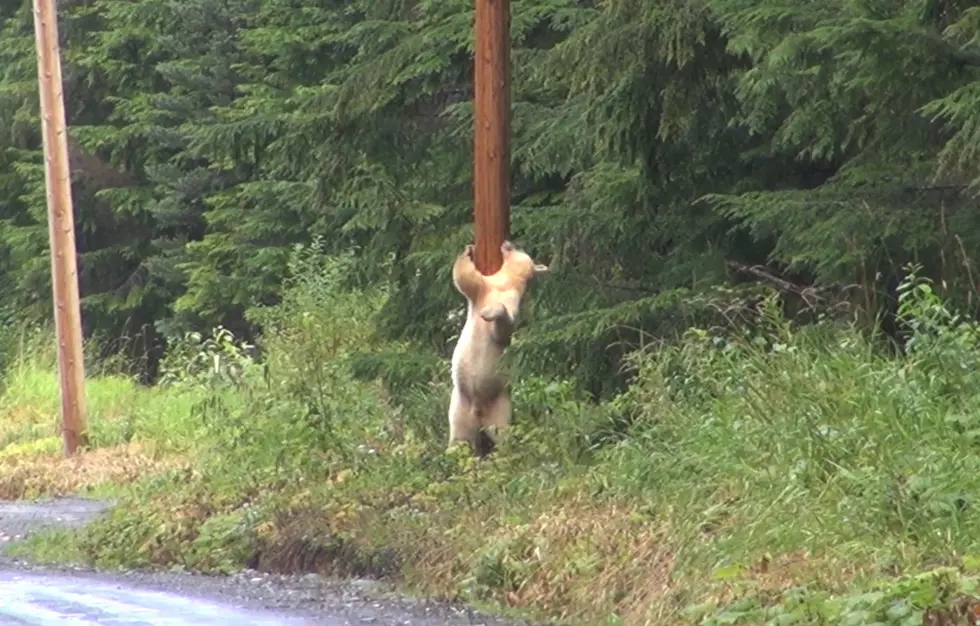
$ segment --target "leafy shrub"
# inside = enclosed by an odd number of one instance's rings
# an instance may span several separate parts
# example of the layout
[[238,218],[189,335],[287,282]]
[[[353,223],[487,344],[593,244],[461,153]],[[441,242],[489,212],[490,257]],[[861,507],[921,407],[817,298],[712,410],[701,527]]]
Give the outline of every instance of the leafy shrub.
[[246,369],[253,364],[254,346],[236,339],[231,331],[219,326],[214,328],[210,337],[205,337],[196,332],[186,333],[181,341],[172,342],[165,357],[160,361],[158,384],[162,386],[183,386],[196,385],[209,391],[224,387],[241,386]]
[[862,332],[836,319],[803,326],[784,318],[778,297],[770,295],[758,305],[753,326],[691,327],[678,344],[646,347],[631,354],[632,382],[626,391],[599,405],[573,382],[518,372],[514,385],[515,421],[490,459],[481,461],[444,445],[448,379],[433,354],[417,354],[406,362],[434,364],[387,385],[372,376],[366,361],[413,351],[408,344],[378,344],[372,322],[385,300],[384,290],[363,290],[345,280],[347,257],[322,257],[312,248],[298,248],[283,302],[249,312],[265,328],[260,359],[247,356],[230,335],[172,357],[169,388],[191,397],[195,425],[181,433],[201,440],[195,469],[158,476],[122,491],[123,506],[84,539],[85,554],[97,562],[174,565],[221,572],[255,559],[265,567],[404,577],[433,594],[531,607],[564,617],[620,623],[665,623],[691,605],[687,619],[707,623],[850,623],[858,619],[903,624],[970,591],[970,581],[913,575],[980,552],[980,494],[974,361],[980,353],[975,324],[951,313],[929,283],[911,275],[903,287],[899,314],[909,333],[905,356],[886,358]]
[[808,625],[842,625],[919,626],[923,624],[973,624],[980,609],[980,604],[974,596],[980,589],[980,582],[976,577],[963,576],[953,568],[942,568],[914,576],[908,576],[874,585],[867,589],[841,596],[836,596],[822,590],[800,587],[787,590],[778,603],[765,607],[758,597],[750,597],[715,611],[709,605],[692,607],[686,611],[688,618],[704,626],[719,626],[727,624]]

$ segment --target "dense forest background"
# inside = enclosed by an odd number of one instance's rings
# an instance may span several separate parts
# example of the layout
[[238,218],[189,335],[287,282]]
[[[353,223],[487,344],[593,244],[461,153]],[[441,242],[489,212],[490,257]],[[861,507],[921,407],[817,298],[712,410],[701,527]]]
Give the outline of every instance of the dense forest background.
[[[869,322],[885,309],[907,263],[915,260],[960,306],[972,306],[977,283],[971,258],[980,241],[980,219],[973,191],[980,147],[980,3],[952,0],[513,0],[513,238],[555,272],[536,286],[529,312],[536,328],[517,347],[519,354],[604,395],[618,387],[622,347],[648,334],[666,338],[696,317],[716,315],[719,296],[737,303],[756,281],[771,282],[804,302],[848,303]],[[379,329],[383,336],[428,346],[388,362],[413,370],[418,354],[445,354],[460,321],[451,315],[462,303],[450,284],[450,261],[472,237],[472,0],[66,0],[59,3],[85,330],[138,360],[150,379],[165,340],[220,324],[245,337],[259,331],[244,315],[250,307],[277,302],[294,245],[316,241],[324,253],[355,252],[357,285],[386,284],[391,290]],[[27,0],[0,0],[0,312],[4,323],[48,319],[52,310],[31,5]]]
[[0,500],[66,495],[90,488],[118,503],[110,516],[77,536],[38,539],[37,553],[108,568],[156,566],[225,573],[247,568],[395,580],[431,597],[504,606],[589,624],[954,623],[980,597],[980,269],[974,265],[980,243],[980,0],[513,0],[512,237],[551,271],[533,285],[506,365],[514,367],[514,422],[488,463],[446,448],[449,357],[465,303],[451,283],[451,261],[472,238],[472,0],[61,0],[60,21],[87,356],[88,452],[66,460],[61,453],[45,201],[31,2],[0,0]]

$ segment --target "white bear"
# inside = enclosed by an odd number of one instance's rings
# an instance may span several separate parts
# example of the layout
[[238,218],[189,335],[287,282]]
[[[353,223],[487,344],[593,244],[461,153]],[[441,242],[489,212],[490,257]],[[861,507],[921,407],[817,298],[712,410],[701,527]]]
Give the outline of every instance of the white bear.
[[496,445],[484,428],[490,426],[502,428],[510,424],[511,406],[507,379],[498,366],[504,350],[510,344],[512,335],[517,325],[521,300],[527,287],[536,275],[548,271],[548,266],[534,263],[531,257],[507,241],[501,245],[503,264],[495,274],[486,277],[477,270],[474,259],[475,246],[469,244],[455,262],[452,273],[455,288],[467,298],[467,317],[452,357],[452,376],[453,386],[449,410],[449,446],[465,440],[477,456],[487,456]]

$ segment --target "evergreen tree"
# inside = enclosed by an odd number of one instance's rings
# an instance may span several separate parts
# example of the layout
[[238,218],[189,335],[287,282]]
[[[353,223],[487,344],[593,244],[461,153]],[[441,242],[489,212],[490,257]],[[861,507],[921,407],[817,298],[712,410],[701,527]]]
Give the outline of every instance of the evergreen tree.
[[[644,333],[667,338],[694,318],[710,316],[719,289],[733,299],[755,288],[744,267],[767,265],[760,273],[804,285],[856,285],[849,296],[871,317],[887,304],[887,293],[907,261],[918,259],[964,301],[976,290],[970,255],[980,236],[974,207],[978,55],[976,3],[933,0],[763,0],[515,0],[512,4],[513,85],[512,230],[515,241],[555,269],[535,287],[527,312],[535,326],[514,345],[514,353],[539,370],[574,375],[600,395],[617,387],[621,353]],[[389,284],[391,295],[379,325],[385,337],[411,340],[445,356],[460,323],[449,315],[463,306],[450,281],[451,260],[472,237],[472,2],[468,0],[190,0],[99,0],[64,5],[61,17],[86,329],[117,337],[151,325],[164,336],[216,323],[250,333],[244,314],[252,305],[277,301],[291,246],[317,239],[327,252],[357,250],[357,282]],[[5,289],[4,316],[47,318],[51,307],[30,3],[4,0],[0,4],[0,121],[11,133],[0,136],[0,287]]]

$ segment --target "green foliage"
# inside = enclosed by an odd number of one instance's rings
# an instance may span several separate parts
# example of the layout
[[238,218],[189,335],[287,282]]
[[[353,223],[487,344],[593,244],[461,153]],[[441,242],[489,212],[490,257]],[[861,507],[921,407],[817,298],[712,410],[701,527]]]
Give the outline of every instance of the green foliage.
[[[622,401],[638,407],[625,443],[602,453],[612,455],[606,481],[632,476],[621,487],[636,494],[675,493],[680,482],[692,483],[683,500],[671,506],[696,518],[706,504],[721,507],[728,522],[705,549],[727,559],[802,544],[821,551],[861,542],[866,535],[880,537],[875,553],[909,548],[932,554],[973,549],[974,505],[980,486],[965,478],[975,471],[974,441],[956,435],[963,426],[950,419],[968,412],[976,398],[971,363],[979,347],[972,326],[959,324],[925,284],[913,278],[903,289],[902,313],[913,330],[908,357],[898,361],[881,357],[854,331],[839,331],[828,325],[795,328],[781,319],[771,303],[763,307],[758,329],[728,335],[692,329],[683,347],[636,355],[639,381]],[[764,515],[765,525],[747,522]]]
[[[96,447],[107,447],[134,441],[151,440],[169,450],[178,440],[183,447],[189,440],[187,409],[196,401],[190,393],[168,393],[164,390],[144,388],[131,378],[117,373],[110,368],[99,367],[96,359],[91,356],[87,371],[86,398],[89,442]],[[59,382],[53,334],[49,328],[40,327],[24,329],[3,339],[9,360],[0,377],[0,407],[4,417],[0,422],[0,450],[13,453],[12,446],[41,440],[47,441],[46,450],[60,449],[60,409]],[[84,350],[90,355],[100,353],[100,347],[87,342]],[[157,407],[160,398],[167,399]]]
[[[534,290],[527,316],[541,331],[527,334],[514,351],[523,367],[583,382],[595,396],[609,397],[623,390],[622,356],[649,338],[676,340],[689,324],[708,324],[711,313],[697,299],[745,278],[730,276],[730,267],[761,264],[799,284],[851,285],[847,298],[871,321],[887,308],[905,264],[915,262],[969,315],[977,299],[971,252],[980,242],[972,195],[977,73],[976,8],[967,3],[910,0],[746,3],[739,0],[610,1],[526,0],[512,4],[513,85],[512,230],[516,240],[556,270]],[[231,3],[102,0],[65,6],[61,12],[73,158],[83,301],[87,331],[108,338],[104,352],[119,351],[154,371],[161,345],[219,326],[248,341],[262,326],[245,312],[280,301],[293,245],[312,243],[325,254],[352,254],[348,278],[362,288],[389,290],[378,317],[378,339],[409,342],[387,354],[361,355],[361,375],[385,374],[394,388],[417,388],[436,367],[422,362],[437,351],[444,357],[459,323],[448,314],[462,305],[449,277],[451,259],[467,241],[472,202],[472,3],[463,1],[355,2],[240,0]],[[6,295],[0,319],[48,320],[51,311],[30,3],[9,1],[0,15],[0,119],[11,132],[0,138],[0,286]],[[417,379],[406,379],[405,354],[424,354]]]
[[[977,439],[977,284],[971,251],[980,244],[977,213],[978,9],[969,2],[915,1],[533,0],[512,2],[513,87],[512,228],[515,241],[554,269],[530,291],[514,346],[516,424],[488,465],[444,451],[448,358],[464,302],[450,282],[451,260],[472,238],[472,1],[98,0],[61,7],[84,315],[91,361],[112,352],[155,361],[166,342],[157,388],[138,391],[128,377],[105,378],[93,401],[95,443],[142,442],[195,457],[195,471],[163,475],[125,491],[124,506],[83,543],[86,556],[105,563],[176,564],[223,572],[253,553],[270,558],[298,535],[356,572],[388,573],[440,563],[442,592],[510,602],[522,592],[534,606],[597,617],[576,602],[601,575],[588,550],[553,532],[547,515],[572,509],[568,497],[631,508],[630,515],[663,525],[677,575],[705,595],[748,576],[761,554],[806,551],[880,578],[887,563],[909,572],[979,551]],[[0,346],[14,345],[20,322],[43,324],[52,313],[30,4],[0,3],[0,164]],[[811,609],[828,619],[911,620],[890,602],[940,583],[911,578],[841,610],[827,584],[784,598],[781,621]],[[6,395],[44,410],[0,432],[7,444],[50,435],[54,377],[10,360],[0,353]],[[626,572],[631,540],[650,526],[613,527],[607,520],[606,567]],[[773,603],[749,580],[745,607],[721,608],[716,620],[765,619]],[[626,623],[638,615],[639,593],[620,580],[599,603]],[[901,358],[887,358],[876,348],[881,312],[904,344]],[[825,295],[846,284],[842,297],[862,324],[845,324]],[[664,598],[638,620],[669,615],[680,601]],[[815,323],[786,318],[804,300]],[[779,296],[749,281],[760,277],[780,289]],[[551,536],[554,553],[529,537]],[[547,560],[552,553],[569,556],[560,568]]]
[[76,564],[85,562],[85,555],[81,551],[76,533],[70,530],[64,530],[58,529],[30,535],[26,540],[9,545],[4,553],[14,558],[28,558],[37,563],[62,565],[66,563]]
[[[164,449],[195,452],[192,464],[111,490],[121,506],[78,538],[73,551],[100,565],[174,566],[223,573],[256,561],[269,569],[312,570],[341,575],[400,577],[430,592],[480,602],[508,603],[584,621],[616,615],[627,624],[682,619],[689,623],[905,624],[931,610],[954,611],[976,581],[935,565],[959,565],[972,576],[980,532],[976,423],[978,336],[974,323],[960,317],[914,267],[902,285],[898,314],[908,332],[904,357],[885,357],[861,329],[830,317],[808,325],[786,319],[779,296],[771,292],[755,305],[754,323],[691,327],[678,344],[656,343],[627,355],[635,375],[623,393],[597,404],[577,381],[521,375],[514,384],[515,422],[488,461],[445,446],[447,380],[426,374],[393,388],[351,372],[352,359],[389,358],[408,347],[375,342],[372,320],[390,295],[351,282],[352,254],[322,256],[314,246],[294,249],[282,302],[248,313],[264,327],[261,364],[242,357],[230,338],[176,348],[165,371],[186,373],[157,388],[169,398],[193,398],[174,419],[174,432],[150,428],[151,420],[135,421],[137,440],[181,436]],[[226,358],[243,360],[233,384],[218,375]],[[218,354],[219,368],[187,373]]]
[[215,388],[236,386],[241,383],[245,370],[252,362],[248,352],[253,347],[243,342],[238,342],[230,331],[221,327],[213,329],[212,337],[204,338],[200,333],[190,332],[185,335],[182,342],[174,342],[160,364],[159,385],[180,387],[195,385],[210,391]]
[[[964,577],[953,568],[943,568],[921,574],[883,583],[865,591],[837,597],[825,592],[802,588],[788,590],[780,603],[770,607],[760,606],[757,598],[742,601],[704,618],[691,620],[704,626],[719,626],[723,624],[750,623],[771,624],[844,625],[871,624],[893,626],[918,626],[927,622],[923,618],[928,612],[937,623],[950,624],[970,623],[975,609],[968,599],[978,591],[978,580],[974,577]],[[694,617],[710,607],[700,606],[688,610],[688,617]]]

